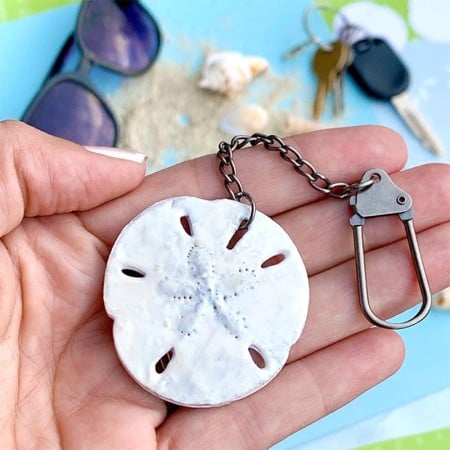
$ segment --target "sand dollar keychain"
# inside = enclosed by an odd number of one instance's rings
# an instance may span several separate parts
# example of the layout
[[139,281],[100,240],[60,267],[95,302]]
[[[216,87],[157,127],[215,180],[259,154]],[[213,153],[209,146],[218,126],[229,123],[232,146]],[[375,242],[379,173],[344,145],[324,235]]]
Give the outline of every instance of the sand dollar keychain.
[[[244,397],[263,387],[281,370],[287,359],[290,348],[299,338],[307,316],[309,289],[305,266],[295,245],[284,230],[271,219],[258,211],[250,194],[244,191],[237,174],[233,151],[263,143],[265,149],[275,150],[318,190],[332,197],[349,198],[355,212],[351,220],[354,232],[361,306],[367,318],[376,325],[391,328],[404,328],[422,320],[430,310],[431,298],[412,223],[412,207],[409,195],[393,184],[387,174],[380,169],[368,171],[357,184],[333,183],[302,158],[299,152],[278,137],[255,134],[235,137],[230,143],[222,142],[219,146],[220,167],[230,198],[210,201],[191,197],[170,198],[157,203],[142,212],[125,227],[115,242],[108,261],[105,275],[104,298],[107,313],[114,321],[113,335],[118,356],[130,375],[146,390],[170,402],[190,407],[205,407],[223,405]],[[379,319],[370,308],[365,280],[362,228],[367,217],[397,214],[404,224],[423,297],[422,308],[411,320],[398,324]]]
[[[108,313],[114,320],[114,339],[120,359],[135,379],[143,386],[164,399],[183,405],[206,406],[227,403],[249,394],[268,382],[284,365],[291,345],[299,338],[306,317],[308,302],[308,282],[305,268],[296,247],[281,227],[262,213],[256,213],[251,229],[233,246],[232,239],[241,223],[249,214],[250,207],[227,199],[211,201],[190,197],[178,197],[159,202],[141,213],[124,229],[112,251],[106,274],[105,300]],[[294,283],[287,282],[292,276]]]

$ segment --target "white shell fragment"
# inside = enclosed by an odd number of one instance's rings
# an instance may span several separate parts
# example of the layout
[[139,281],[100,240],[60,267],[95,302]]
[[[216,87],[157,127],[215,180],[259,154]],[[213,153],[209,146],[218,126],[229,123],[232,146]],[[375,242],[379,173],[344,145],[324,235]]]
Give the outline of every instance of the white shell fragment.
[[211,53],[207,56],[201,70],[201,77],[199,83],[199,87],[215,91],[227,96],[232,96],[245,88],[254,77],[267,70],[269,66],[268,62],[264,58],[253,56],[245,56],[237,52],[227,51]]
[[106,267],[104,294],[106,311],[114,321],[114,341],[120,359],[130,374],[142,387],[161,398],[180,405],[203,407],[222,405],[246,396],[264,386],[280,371],[287,359],[290,347],[299,338],[306,319],[309,293],[306,270],[297,249],[285,231],[271,219],[258,211],[248,231],[241,236],[236,232],[242,221],[248,217],[250,209],[246,204],[226,199],[209,201],[191,197],[178,197],[162,201],[143,211],[124,228],[113,247]]
[[242,106],[227,113],[221,120],[219,124],[220,129],[232,136],[242,134],[251,134],[255,132],[261,132],[267,124],[268,120],[268,113],[264,108],[258,105],[245,105],[247,106]]
[[450,286],[434,295],[432,299],[433,301],[433,306],[437,309],[446,310],[450,311]]

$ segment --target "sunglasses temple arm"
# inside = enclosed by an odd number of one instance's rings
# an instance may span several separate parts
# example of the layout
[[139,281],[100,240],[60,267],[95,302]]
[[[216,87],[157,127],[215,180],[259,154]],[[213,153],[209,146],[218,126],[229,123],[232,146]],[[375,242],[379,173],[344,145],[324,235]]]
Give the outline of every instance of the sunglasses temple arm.
[[74,34],[71,33],[64,44],[58,55],[45,79],[44,83],[49,79],[60,72],[64,64],[67,57],[70,53],[72,48],[75,44],[74,38]]

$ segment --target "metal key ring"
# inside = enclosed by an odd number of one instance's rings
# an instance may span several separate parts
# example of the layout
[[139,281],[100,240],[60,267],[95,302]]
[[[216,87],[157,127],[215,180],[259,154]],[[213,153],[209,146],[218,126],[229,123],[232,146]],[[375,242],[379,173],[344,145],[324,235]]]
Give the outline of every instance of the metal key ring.
[[308,43],[313,43],[322,49],[327,51],[331,50],[332,47],[324,42],[318,35],[313,32],[311,26],[310,22],[311,14],[316,11],[324,10],[329,11],[333,13],[341,18],[346,28],[351,28],[353,25],[343,13],[338,9],[332,7],[326,4],[322,4],[313,4],[308,7],[303,17],[303,25],[307,35],[309,36]]

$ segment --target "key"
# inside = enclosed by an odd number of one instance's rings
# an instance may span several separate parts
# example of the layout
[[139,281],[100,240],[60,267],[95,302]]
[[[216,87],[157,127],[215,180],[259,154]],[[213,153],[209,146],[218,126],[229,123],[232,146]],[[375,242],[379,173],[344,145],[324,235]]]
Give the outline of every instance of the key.
[[333,89],[335,98],[334,109],[334,115],[337,116],[342,114],[344,109],[343,82],[344,73],[352,62],[353,60],[353,51],[349,45],[347,59],[344,65],[344,67],[336,76]]
[[354,56],[353,61],[348,70],[360,87],[370,96],[383,100],[390,101],[393,106],[416,137],[430,150],[437,155],[442,153],[443,146],[429,124],[412,103],[406,92],[410,82],[410,78],[408,70],[404,64],[387,43],[383,39],[370,37],[355,42],[352,46]]
[[319,120],[323,112],[327,94],[335,87],[335,82],[337,74],[343,70],[348,59],[348,54],[350,47],[341,41],[337,41],[330,44],[330,49],[319,47],[314,56],[313,61],[313,70],[318,80],[317,88],[313,110],[313,117],[315,120]]

